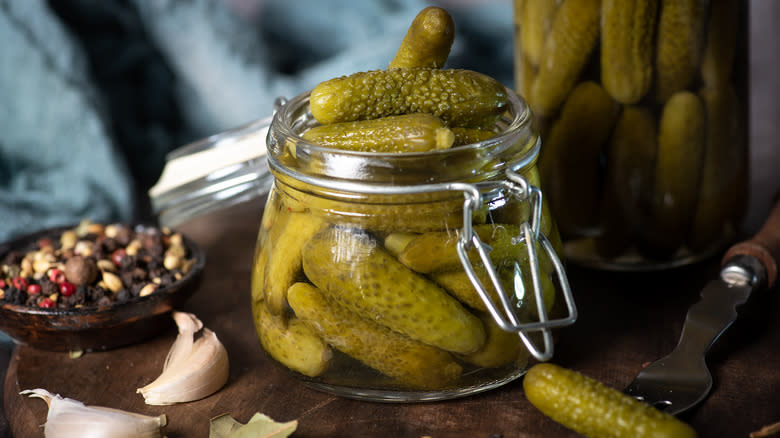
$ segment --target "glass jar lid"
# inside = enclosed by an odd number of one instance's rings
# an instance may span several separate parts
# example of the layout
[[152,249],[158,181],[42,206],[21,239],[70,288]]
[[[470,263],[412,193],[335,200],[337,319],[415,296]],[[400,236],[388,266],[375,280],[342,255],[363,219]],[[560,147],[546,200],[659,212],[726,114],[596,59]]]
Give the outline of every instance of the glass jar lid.
[[267,194],[273,179],[268,169],[266,139],[272,117],[266,117],[178,148],[167,155],[165,167],[157,183],[148,190],[153,212],[158,215],[160,225],[173,227],[197,216],[221,209]]

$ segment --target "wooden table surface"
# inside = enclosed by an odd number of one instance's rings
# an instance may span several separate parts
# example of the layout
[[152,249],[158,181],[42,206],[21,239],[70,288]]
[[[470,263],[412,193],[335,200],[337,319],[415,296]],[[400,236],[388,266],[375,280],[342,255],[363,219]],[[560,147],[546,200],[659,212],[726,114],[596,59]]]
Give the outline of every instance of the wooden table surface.
[[[157,376],[175,335],[175,329],[145,343],[108,352],[88,353],[75,360],[66,354],[44,352],[28,347],[15,348],[5,383],[4,404],[14,438],[43,436],[39,426],[45,422],[46,406],[42,401],[17,395],[20,390],[40,387],[89,404],[102,405],[151,415],[166,414],[170,423],[166,430],[168,437],[208,437],[208,419],[226,412],[244,423],[257,411],[280,421],[299,420],[297,437],[495,437],[560,437],[577,436],[544,417],[525,399],[520,380],[480,395],[450,401],[413,404],[388,404],[349,400],[314,391],[271,362],[262,351],[252,325],[248,298],[251,258],[262,209],[261,201],[254,201],[197,219],[180,228],[204,247],[208,258],[203,284],[184,308],[194,313],[221,338],[231,356],[230,379],[225,389],[203,400],[169,407],[146,406],[135,390]],[[716,263],[712,261],[662,274],[609,274],[570,267],[568,271],[580,314],[575,326],[562,330],[554,362],[577,370],[619,389],[628,384],[644,363],[668,353],[676,343],[687,308],[698,299],[698,291],[716,271]],[[773,293],[763,293],[746,309],[742,318],[725,334],[708,358],[716,382],[710,397],[684,417],[703,437],[747,437],[749,432],[780,420],[780,347],[780,302]]]

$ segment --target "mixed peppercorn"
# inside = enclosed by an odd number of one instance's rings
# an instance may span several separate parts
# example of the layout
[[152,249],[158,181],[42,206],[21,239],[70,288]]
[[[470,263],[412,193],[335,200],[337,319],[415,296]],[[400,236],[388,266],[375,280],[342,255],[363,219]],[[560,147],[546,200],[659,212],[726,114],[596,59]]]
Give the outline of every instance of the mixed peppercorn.
[[101,308],[151,294],[159,289],[170,285],[188,273],[196,262],[181,235],[168,229],[149,226],[130,226],[122,224],[102,224],[84,221],[76,227],[41,237],[29,243],[27,247],[12,250],[5,254],[0,254],[0,302],[44,308]]

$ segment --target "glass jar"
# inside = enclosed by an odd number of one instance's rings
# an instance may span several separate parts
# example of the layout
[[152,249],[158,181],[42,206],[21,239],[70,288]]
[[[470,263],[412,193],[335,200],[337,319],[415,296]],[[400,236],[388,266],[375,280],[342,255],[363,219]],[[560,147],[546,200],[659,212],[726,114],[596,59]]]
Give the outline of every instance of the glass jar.
[[539,162],[541,177],[565,245],[564,254],[568,259],[599,268],[631,270],[655,269],[691,263],[719,252],[735,237],[746,209],[748,178],[747,108],[747,3],[737,0],[702,1],[698,0],[515,0],[515,87],[528,101],[540,124],[544,143]]
[[523,376],[530,360],[551,358],[554,346],[551,329],[575,322],[576,310],[557,251],[561,250],[558,231],[540,191],[536,160],[540,146],[537,129],[524,101],[510,91],[510,109],[496,125],[497,135],[489,140],[446,150],[398,154],[356,152],[324,148],[305,141],[298,135],[316,123],[308,108],[308,92],[278,104],[268,135],[268,162],[273,179],[257,240],[252,276],[252,308],[256,328],[265,352],[311,387],[346,397],[379,401],[420,401],[446,399],[485,391]]

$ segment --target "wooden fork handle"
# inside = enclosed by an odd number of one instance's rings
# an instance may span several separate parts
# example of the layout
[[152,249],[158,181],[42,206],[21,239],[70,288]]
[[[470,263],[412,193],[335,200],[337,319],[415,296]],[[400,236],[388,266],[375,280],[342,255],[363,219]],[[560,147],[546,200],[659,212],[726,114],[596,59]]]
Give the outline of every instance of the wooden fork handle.
[[759,230],[752,238],[735,244],[728,249],[722,260],[722,264],[724,264],[736,256],[744,255],[756,258],[765,268],[767,272],[767,287],[770,288],[774,286],[778,273],[778,260],[780,260],[780,194],[774,198],[776,199],[767,219]]

